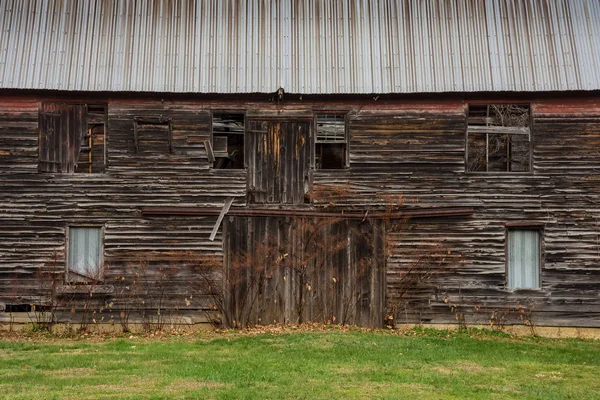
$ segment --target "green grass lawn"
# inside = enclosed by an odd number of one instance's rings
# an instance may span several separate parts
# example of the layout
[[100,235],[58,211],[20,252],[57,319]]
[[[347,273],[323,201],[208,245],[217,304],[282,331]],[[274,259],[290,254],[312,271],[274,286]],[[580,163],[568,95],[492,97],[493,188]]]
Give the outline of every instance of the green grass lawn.
[[51,338],[0,339],[0,397],[10,399],[106,399],[219,398],[322,399],[330,398],[491,399],[600,399],[600,342],[581,340],[519,339],[480,333],[449,333],[441,331],[412,331],[407,336],[388,332],[344,331],[334,329],[326,332],[266,333],[252,335],[228,333],[215,333],[184,337],[74,340]]

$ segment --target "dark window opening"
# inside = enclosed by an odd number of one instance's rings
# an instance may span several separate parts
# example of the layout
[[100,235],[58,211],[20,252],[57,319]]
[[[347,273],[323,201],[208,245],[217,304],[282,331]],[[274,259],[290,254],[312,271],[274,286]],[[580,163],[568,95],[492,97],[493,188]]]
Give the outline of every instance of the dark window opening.
[[529,105],[505,104],[493,104],[489,105],[469,105],[467,140],[467,152],[466,169],[470,172],[527,172],[531,170],[531,143],[530,120],[530,109]]
[[346,164],[346,144],[329,144],[317,143],[315,151],[315,161],[316,169],[343,169]]
[[51,103],[43,103],[40,115],[39,169],[44,172],[73,173],[99,173],[104,172],[106,155],[105,136],[106,105],[102,104],[91,105],[79,104]]
[[31,304],[15,303],[17,304],[5,304],[5,312],[8,313],[33,312],[46,312],[50,311],[51,307],[47,305]]
[[315,159],[315,169],[342,169],[346,167],[347,163],[347,146],[346,123],[345,115],[335,114],[316,114],[316,121]]
[[245,125],[245,117],[243,113],[214,113],[212,119],[212,150],[214,157],[214,161],[213,165],[215,169],[244,169],[244,147]]
[[79,157],[75,169],[75,173],[96,173],[104,171],[105,163],[105,124],[88,124],[87,129],[80,147]]
[[148,155],[160,155],[172,153],[172,128],[171,121],[160,118],[155,120],[149,119],[135,119],[134,124],[134,141],[136,153]]

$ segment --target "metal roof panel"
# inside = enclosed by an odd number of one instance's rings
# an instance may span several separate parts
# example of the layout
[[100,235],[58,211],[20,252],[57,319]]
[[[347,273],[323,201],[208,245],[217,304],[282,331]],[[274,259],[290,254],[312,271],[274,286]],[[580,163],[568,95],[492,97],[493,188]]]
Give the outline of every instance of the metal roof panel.
[[100,91],[231,93],[273,92],[282,86],[286,92],[310,94],[350,93],[431,93],[452,92],[600,90],[600,1],[593,0],[172,0],[0,0],[0,88]]

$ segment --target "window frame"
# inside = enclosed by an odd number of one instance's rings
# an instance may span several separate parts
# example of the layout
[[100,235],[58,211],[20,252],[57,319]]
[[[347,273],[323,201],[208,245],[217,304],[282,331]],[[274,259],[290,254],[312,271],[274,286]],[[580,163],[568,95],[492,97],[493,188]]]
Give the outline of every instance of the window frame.
[[[545,224],[540,222],[532,221],[518,221],[514,222],[509,222],[505,224],[505,260],[504,273],[505,277],[504,282],[504,289],[510,291],[521,291],[525,290],[530,291],[543,291],[544,287],[543,282],[544,258],[544,238]],[[533,288],[513,288],[509,287],[509,231],[520,231],[537,231],[539,236],[538,249],[538,253],[539,261],[537,271],[539,283],[539,287]]]
[[[106,270],[105,265],[105,257],[104,253],[105,247],[105,224],[83,223],[73,223],[66,226],[65,233],[65,282],[69,283],[82,284],[103,283],[105,279],[105,274]],[[70,270],[70,261],[69,257],[71,228],[100,228],[100,246],[99,269],[98,274],[99,280],[81,275],[82,280],[74,280],[69,277],[70,273],[75,273]]]
[[[90,127],[98,125],[102,125],[103,129],[103,170],[100,172],[76,172],[76,174],[81,175],[83,174],[88,175],[101,175],[106,173],[108,169],[108,102],[87,102],[86,105],[86,128],[89,132]],[[90,122],[89,111],[90,106],[104,106],[104,117],[102,122],[94,121]]]
[[[172,126],[172,122],[171,118],[163,118],[162,116],[157,118],[147,117],[134,117],[134,139],[135,155],[143,155],[149,157],[153,157],[168,156],[173,154],[173,143]],[[140,124],[145,125],[155,125],[157,126],[166,125],[168,130],[167,135],[168,133],[167,141],[168,149],[168,153],[146,152],[142,153],[139,146],[140,142],[139,127]]]
[[[533,112],[532,103],[527,101],[469,101],[467,103],[465,123],[465,143],[464,172],[471,175],[491,175],[495,174],[500,175],[507,175],[511,176],[516,175],[534,175],[533,140]],[[468,170],[469,154],[469,111],[471,106],[482,106],[485,105],[512,105],[529,106],[529,119],[528,123],[529,133],[529,169],[526,171],[473,171]],[[487,147],[487,143],[489,143],[488,133],[486,133],[486,157],[488,152]],[[487,170],[488,165],[486,165]]]
[[[350,140],[349,117],[350,111],[346,109],[342,110],[319,110],[315,109],[313,112],[313,128],[312,143],[310,157],[310,171],[342,171],[350,169]],[[322,115],[344,116],[344,135],[345,141],[341,143],[332,142],[331,144],[345,144],[344,157],[344,165],[340,168],[316,168],[316,164],[317,144],[328,144],[326,143],[317,143],[318,125],[318,116]]]
[[[38,122],[37,155],[38,173],[43,173],[66,175],[102,175],[106,173],[108,168],[108,162],[107,158],[108,154],[108,131],[107,127],[108,121],[108,103],[95,101],[93,102],[78,102],[56,101],[43,101],[39,103]],[[73,107],[80,106],[85,108],[85,120],[84,124],[86,133],[89,133],[90,126],[103,125],[103,148],[102,152],[103,160],[101,171],[92,172],[73,169],[71,172],[66,167],[60,163],[62,171],[48,171],[42,168],[42,163],[50,163],[50,161],[43,159],[42,152],[42,138],[44,134],[44,127],[42,123],[43,114],[46,114],[44,110],[45,105],[60,105]],[[103,121],[90,121],[89,106],[100,106],[104,108]],[[72,156],[75,161],[80,155],[81,151],[77,154]],[[80,147],[84,146],[82,141]],[[89,164],[91,169],[93,164]]]
[[[243,168],[230,168],[229,170],[240,171],[244,171],[248,169],[247,159],[246,155],[248,152],[248,144],[247,135],[248,137],[247,127],[248,121],[246,109],[215,109],[210,111],[210,133],[208,143],[205,143],[205,147],[210,144],[210,150],[206,149],[210,170],[227,170],[226,168],[215,168],[215,163],[217,159],[214,155],[214,114],[239,114],[243,115],[244,132],[243,137]],[[213,161],[211,161],[211,156],[212,154]]]

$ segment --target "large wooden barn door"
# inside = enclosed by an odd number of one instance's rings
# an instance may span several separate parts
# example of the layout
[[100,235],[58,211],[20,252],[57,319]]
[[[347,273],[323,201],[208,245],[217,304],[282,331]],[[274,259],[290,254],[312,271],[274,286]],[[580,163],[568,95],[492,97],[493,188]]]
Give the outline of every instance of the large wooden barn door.
[[301,122],[248,121],[247,153],[249,202],[253,203],[268,204],[302,204],[308,188],[308,177],[310,154],[310,123]]
[[227,217],[225,221],[224,246],[227,280],[225,302],[228,312],[224,319],[225,325],[240,325],[311,322],[355,324],[367,327],[382,327],[385,302],[385,254],[382,221],[367,221],[327,220],[310,217]]

